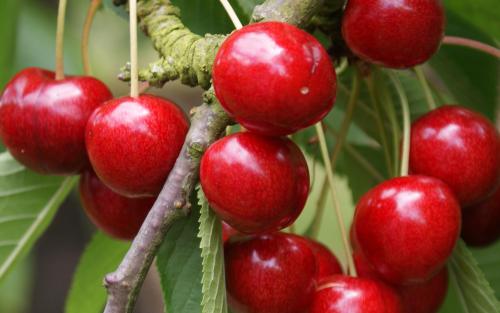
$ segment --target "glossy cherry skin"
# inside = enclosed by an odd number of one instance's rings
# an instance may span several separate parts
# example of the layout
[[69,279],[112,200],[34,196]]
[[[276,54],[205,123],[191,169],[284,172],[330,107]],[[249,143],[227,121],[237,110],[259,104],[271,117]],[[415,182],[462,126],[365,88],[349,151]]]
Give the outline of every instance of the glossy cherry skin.
[[174,103],[160,97],[149,95],[141,95],[137,98],[125,97],[111,100],[95,110],[88,122],[86,130],[86,144],[90,160],[95,171],[99,178],[114,191],[125,196],[134,197],[156,196],[161,189],[181,150],[188,128],[188,123],[184,114]]
[[301,313],[306,312],[312,300],[315,288],[316,260],[308,244],[301,238],[283,233],[274,233],[241,237],[237,236],[226,242],[224,250],[225,259],[226,281],[229,305],[233,313]]
[[262,136],[248,132],[234,134],[219,140],[209,147],[202,158],[200,169],[200,182],[208,201],[215,212],[226,222],[241,233],[253,233],[278,230],[290,225],[301,213],[308,195],[309,187],[309,177],[307,164],[302,153],[295,143],[286,138],[278,138]]
[[248,25],[230,35],[221,46],[216,56],[213,69],[213,83],[217,97],[226,111],[238,122],[251,131],[269,135],[286,135],[311,125],[322,119],[332,108],[336,92],[336,75],[330,57],[320,43],[311,35],[289,24],[278,22],[265,22]]
[[463,209],[462,237],[469,246],[486,246],[493,243],[500,238],[500,188],[496,188],[498,189],[490,196],[481,202],[473,206]]
[[459,106],[443,106],[424,115],[412,124],[411,133],[410,168],[412,173],[435,177],[441,180],[450,186],[463,206],[471,205],[483,199],[495,190],[500,181],[500,137],[493,124],[480,114]]
[[317,268],[316,281],[318,282],[322,280],[327,277],[337,274],[343,274],[342,268],[338,260],[334,254],[325,246],[319,242],[306,238],[307,241],[312,251],[315,256],[317,264]]
[[6,86],[0,101],[0,137],[13,157],[28,168],[41,174],[60,175],[67,175],[76,174],[89,166],[84,140],[85,126],[89,117],[95,108],[104,102],[112,98],[112,94],[104,84],[95,78],[82,76],[68,77],[61,80],[55,80],[53,72],[37,68],[26,68],[17,74]]
[[[448,275],[447,268],[445,267],[434,276],[427,281],[420,283],[404,286],[392,285],[393,289],[397,292],[400,297],[404,313],[436,313],[444,302],[448,288]],[[358,276],[364,278],[368,278],[376,280],[382,280],[378,274],[358,251],[353,254]]]
[[444,35],[445,21],[444,10],[440,0],[349,0],[345,9],[342,24],[342,32],[344,40],[355,55],[369,62],[391,68],[408,68],[425,62],[437,51]]
[[323,281],[316,291],[312,305],[308,313],[401,313],[403,312],[400,300],[396,292],[386,285],[376,280],[339,275],[334,275]]
[[135,237],[150,209],[155,201],[155,197],[139,198],[128,198],[120,195],[114,192],[103,183],[99,179],[93,172],[87,171],[82,174],[80,178],[79,189],[81,201],[84,209],[88,216],[97,227],[104,232],[113,237],[124,240],[131,240]]
[[383,279],[392,283],[402,285],[427,281],[441,269],[450,255],[460,234],[461,214],[459,203],[450,188],[442,182],[434,178],[416,175],[396,178],[383,182],[366,193],[360,200],[356,208],[353,225],[358,248],[361,253]]

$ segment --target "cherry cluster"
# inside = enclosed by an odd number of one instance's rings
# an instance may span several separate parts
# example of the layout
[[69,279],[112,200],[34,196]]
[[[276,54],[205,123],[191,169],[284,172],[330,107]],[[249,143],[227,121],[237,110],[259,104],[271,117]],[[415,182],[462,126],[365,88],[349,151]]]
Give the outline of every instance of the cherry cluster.
[[13,77],[6,86],[0,101],[0,137],[14,158],[31,170],[45,175],[70,175],[81,174],[79,190],[85,211],[97,226],[114,237],[130,240],[135,236],[173,166],[183,144],[188,128],[188,122],[182,111],[173,103],[165,99],[150,95],[142,95],[136,98],[128,97],[113,99],[110,91],[102,82],[92,77],[78,76],[56,80],[53,72],[37,68],[26,68]]

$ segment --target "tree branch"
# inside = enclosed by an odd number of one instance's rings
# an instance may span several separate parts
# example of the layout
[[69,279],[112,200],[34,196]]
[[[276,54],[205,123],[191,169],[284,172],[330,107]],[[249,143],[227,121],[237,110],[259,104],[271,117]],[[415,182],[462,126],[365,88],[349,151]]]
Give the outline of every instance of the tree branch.
[[[138,292],[157,251],[171,225],[180,217],[189,214],[190,206],[188,198],[197,180],[200,158],[206,148],[218,138],[231,121],[216,100],[212,88],[205,93],[205,103],[192,111],[191,126],[180,154],[162,190],[132,244],[128,252],[116,271],[107,275],[104,280],[105,285],[108,290],[108,298],[104,313],[115,313],[132,312]],[[219,43],[203,41],[202,37],[193,34],[180,22],[178,10],[167,0],[141,0],[139,4],[139,13],[140,25],[152,38],[156,48],[166,61],[175,50],[176,56],[173,60],[172,75],[167,75],[168,79],[180,78],[193,83],[196,75],[196,83],[209,82],[212,63]],[[268,0],[258,8],[260,19],[272,19],[301,25],[323,4],[322,0]],[[197,66],[190,60],[200,59]]]

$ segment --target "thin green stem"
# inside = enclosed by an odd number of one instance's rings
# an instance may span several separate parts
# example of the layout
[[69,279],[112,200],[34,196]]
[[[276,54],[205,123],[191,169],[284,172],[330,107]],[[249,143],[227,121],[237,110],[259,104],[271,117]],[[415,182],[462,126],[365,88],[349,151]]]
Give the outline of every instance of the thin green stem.
[[387,169],[389,173],[389,176],[393,177],[394,176],[391,157],[389,149],[388,141],[383,121],[383,116],[379,104],[377,100],[373,78],[374,77],[370,76],[365,79],[373,106],[375,110],[375,119],[379,132],[381,143],[385,158]]
[[55,54],[56,58],[55,73],[55,79],[57,80],[64,79],[64,39],[65,17],[67,2],[67,0],[59,0],[58,13],[57,18],[56,41],[56,49]]
[[[345,116],[339,130],[336,143],[331,156],[331,166],[334,171],[341,150],[346,139],[350,124],[351,124],[353,113],[359,96],[360,86],[359,72],[356,72],[353,77],[352,84],[352,89],[350,97],[346,107]],[[326,181],[327,177],[325,177],[317,204],[317,210],[311,226],[311,235],[314,239],[318,236],[322,218],[326,202],[327,186],[328,186]]]
[[429,110],[435,110],[437,106],[430,87],[428,82],[422,69],[421,66],[417,66],[413,68],[421,85],[424,91]]
[[139,91],[138,68],[138,55],[137,32],[137,0],[129,0],[129,9],[130,43],[131,70],[131,83],[130,96],[135,98],[139,96]]
[[399,96],[403,114],[403,136],[402,153],[400,173],[401,176],[407,176],[409,167],[409,155],[411,135],[410,133],[411,129],[410,112],[408,100],[404,89],[399,79],[395,74],[391,72],[390,77],[394,85]]
[[357,276],[357,274],[353,259],[352,253],[347,234],[346,229],[338,200],[336,189],[334,184],[334,180],[333,171],[328,152],[325,135],[323,130],[322,123],[320,122],[315,125],[315,127],[318,137],[321,150],[322,157],[325,164],[327,178],[329,184],[335,212],[337,217],[338,223],[340,230],[345,253],[348,264],[348,270],[352,276]]
[[81,41],[81,51],[83,67],[85,75],[91,75],[91,68],[88,47],[90,32],[93,20],[97,10],[101,4],[101,0],[92,0],[90,4],[84,24],[83,29]]
[[442,41],[443,44],[454,45],[466,47],[488,54],[496,58],[500,59],[500,49],[484,43],[474,40],[460,37],[450,36],[445,36]]
[[344,57],[340,59],[340,63],[338,67],[335,68],[336,74],[336,75],[340,75],[348,68],[349,64],[348,59],[345,57]]
[[228,15],[236,29],[241,29],[243,26],[237,15],[235,11],[231,5],[228,0],[220,0],[220,1]]

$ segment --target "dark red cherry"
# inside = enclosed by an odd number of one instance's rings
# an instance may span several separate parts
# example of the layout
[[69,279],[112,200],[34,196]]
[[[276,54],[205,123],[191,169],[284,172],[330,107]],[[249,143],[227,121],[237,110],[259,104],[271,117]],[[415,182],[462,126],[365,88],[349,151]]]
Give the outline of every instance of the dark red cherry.
[[89,217],[98,228],[108,234],[119,239],[127,240],[131,240],[135,237],[151,207],[155,201],[155,197],[141,198],[128,198],[120,195],[114,192],[101,182],[93,172],[85,172],[81,175],[79,188],[81,200],[85,211]]
[[360,252],[384,280],[397,284],[407,284],[421,282],[428,280],[442,268],[452,251],[460,234],[461,214],[459,204],[450,188],[442,182],[434,178],[422,176],[408,176],[391,179],[378,185],[366,193],[360,200],[357,206],[353,224],[355,235]]
[[394,290],[386,285],[376,280],[339,275],[335,275],[328,278],[318,287],[314,297],[313,303],[308,313],[401,313],[403,312],[400,300],[398,296]]
[[31,170],[44,174],[59,175],[66,175],[77,174],[89,165],[84,141],[85,126],[89,117],[95,108],[105,101],[112,99],[112,94],[104,84],[95,78],[82,76],[70,76],[60,80],[55,80],[55,73],[38,68],[26,68],[17,74],[6,86],[0,101],[0,137],[7,148],[14,158]]
[[302,153],[295,143],[286,138],[266,137],[248,132],[232,134],[216,142],[208,148],[201,160],[200,175],[201,185],[210,205],[221,218],[237,230],[244,233],[251,233],[278,230],[290,225],[301,213],[308,195],[309,187],[309,175],[306,161]]
[[90,160],[97,175],[103,182],[116,192],[126,196],[140,197],[157,195],[161,189],[180,152],[188,129],[188,123],[182,111],[173,103],[160,97],[149,95],[141,95],[137,98],[125,97],[111,100],[95,110],[89,120],[86,130],[86,143]]
[[341,265],[336,257],[327,247],[320,243],[311,239],[306,238],[307,241],[312,251],[315,256],[317,263],[317,268],[316,281],[318,282],[327,277],[332,275],[339,274],[343,273]]
[[[445,267],[436,275],[425,282],[404,286],[392,285],[393,289],[398,293],[401,299],[403,310],[406,313],[437,313],[443,302],[447,294],[448,284],[448,279],[447,268]],[[353,254],[358,276],[360,277],[378,280],[382,279],[377,273],[359,252],[355,252]]]
[[369,62],[392,68],[408,68],[425,62],[437,51],[444,35],[445,21],[444,10],[440,0],[349,0],[345,10],[342,22],[342,33],[345,41],[354,54]]
[[500,188],[497,188],[494,194],[477,204],[463,210],[462,234],[461,235],[466,243],[471,246],[486,246],[493,243],[500,238]]
[[428,281],[423,283],[406,286],[395,287],[401,299],[405,313],[437,313],[442,305],[447,294],[448,286],[448,274],[447,269],[445,266],[440,272]]
[[229,305],[233,313],[302,313],[306,312],[312,300],[315,288],[316,260],[307,242],[301,238],[283,233],[273,233],[253,236],[235,237],[226,243],[224,251],[227,289]]
[[493,124],[480,114],[459,106],[443,106],[424,115],[414,122],[411,129],[410,169],[412,173],[438,178],[450,186],[463,206],[469,205],[478,202],[493,192],[500,181],[500,137]]
[[222,236],[223,242],[225,242],[230,239],[233,235],[237,235],[239,232],[228,224],[226,222],[222,221]]
[[213,82],[216,94],[225,110],[246,128],[254,132],[270,135],[286,135],[311,125],[322,119],[332,109],[336,91],[336,75],[330,57],[320,43],[311,35],[291,25],[280,22],[265,22],[248,25],[236,31],[225,40],[217,53],[213,69]]

